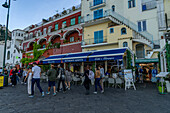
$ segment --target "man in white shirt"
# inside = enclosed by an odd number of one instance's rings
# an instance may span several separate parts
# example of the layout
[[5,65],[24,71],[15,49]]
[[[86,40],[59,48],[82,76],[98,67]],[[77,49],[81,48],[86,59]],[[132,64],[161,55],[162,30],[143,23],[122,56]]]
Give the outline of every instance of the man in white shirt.
[[103,90],[104,93],[104,87],[103,82],[104,76],[105,78],[104,70],[103,66],[100,66],[100,73],[101,77],[100,75],[101,78],[100,83]]
[[31,96],[28,97],[34,97],[34,84],[36,83],[38,88],[41,93],[42,96],[44,96],[44,93],[40,85],[40,80],[41,72],[41,68],[38,66],[37,66],[36,62],[33,63],[32,74],[33,75],[32,82],[32,87],[31,88],[32,92]]

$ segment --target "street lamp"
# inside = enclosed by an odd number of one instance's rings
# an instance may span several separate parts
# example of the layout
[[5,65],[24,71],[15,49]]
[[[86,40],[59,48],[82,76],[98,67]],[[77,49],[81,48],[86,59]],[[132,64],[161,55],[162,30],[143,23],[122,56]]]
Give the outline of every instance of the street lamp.
[[9,18],[10,4],[11,0],[8,1],[8,4],[7,1],[7,0],[6,1],[2,6],[5,8],[8,8],[7,18],[6,29],[5,39],[4,52],[3,65],[3,71],[5,67],[6,51],[6,46],[8,35],[8,28]]

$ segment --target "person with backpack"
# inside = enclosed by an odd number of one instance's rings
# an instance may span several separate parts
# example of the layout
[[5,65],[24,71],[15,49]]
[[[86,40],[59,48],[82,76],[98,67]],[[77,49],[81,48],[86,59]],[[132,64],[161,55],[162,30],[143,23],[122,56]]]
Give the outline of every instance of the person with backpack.
[[96,68],[95,77],[95,90],[94,94],[97,94],[97,87],[98,85],[101,91],[101,93],[105,93],[104,92],[100,84],[101,77],[100,70],[100,66]]
[[85,95],[89,95],[90,93],[89,92],[90,88],[90,84],[91,80],[89,78],[89,67],[88,65],[85,69],[84,75],[83,75],[85,78],[84,82],[84,86],[86,90],[86,91]]
[[67,92],[66,91],[65,80],[65,74],[64,70],[60,65],[59,63],[58,68],[58,73],[57,71],[58,75],[58,79],[59,79],[57,91],[58,93],[60,89],[60,83],[62,83],[63,93]]
[[49,96],[50,92],[50,90],[53,85],[53,92],[54,90],[53,96],[56,96],[56,88],[55,83],[57,72],[54,68],[54,64],[51,64],[51,69],[47,72],[48,80],[48,91],[46,92]]

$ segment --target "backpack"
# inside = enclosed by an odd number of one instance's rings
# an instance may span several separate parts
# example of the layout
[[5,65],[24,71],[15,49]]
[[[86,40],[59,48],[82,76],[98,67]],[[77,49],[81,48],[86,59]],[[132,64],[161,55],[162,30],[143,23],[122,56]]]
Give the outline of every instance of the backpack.
[[90,70],[89,71],[89,78],[90,80],[94,79],[94,72]]

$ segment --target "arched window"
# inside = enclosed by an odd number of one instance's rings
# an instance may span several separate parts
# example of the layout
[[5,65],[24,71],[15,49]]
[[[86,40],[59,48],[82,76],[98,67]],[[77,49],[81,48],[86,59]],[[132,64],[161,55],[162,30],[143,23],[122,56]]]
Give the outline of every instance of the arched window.
[[10,58],[10,51],[8,51],[7,54],[7,60],[11,59]]
[[112,10],[114,13],[115,9],[115,5],[112,5]]
[[46,48],[46,45],[44,43],[43,48]]
[[128,43],[127,42],[123,42],[123,47],[128,47]]
[[114,33],[114,28],[110,28],[110,33]]
[[127,34],[126,29],[127,28],[122,28],[121,31],[121,35]]

